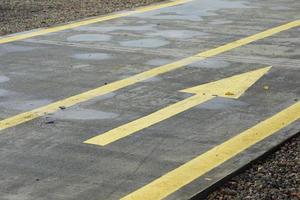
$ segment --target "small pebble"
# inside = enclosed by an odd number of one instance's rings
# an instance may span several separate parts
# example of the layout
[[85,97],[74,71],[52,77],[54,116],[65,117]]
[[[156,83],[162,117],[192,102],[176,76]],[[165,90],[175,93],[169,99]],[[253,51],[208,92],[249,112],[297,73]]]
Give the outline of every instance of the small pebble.
[[269,90],[269,86],[266,85],[262,88],[264,88],[264,90]]
[[56,122],[52,121],[47,121],[46,124],[54,124]]

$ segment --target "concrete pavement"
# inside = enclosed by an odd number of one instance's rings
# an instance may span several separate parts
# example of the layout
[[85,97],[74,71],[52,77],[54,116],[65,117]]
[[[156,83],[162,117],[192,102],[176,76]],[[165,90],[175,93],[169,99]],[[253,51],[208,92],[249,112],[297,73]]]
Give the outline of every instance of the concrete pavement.
[[[159,6],[107,20],[99,20],[95,23],[83,23],[75,27],[70,26],[41,34],[36,30],[29,33],[30,37],[24,38],[24,33],[0,39],[0,87],[1,127],[0,138],[1,148],[0,159],[0,199],[40,199],[119,199],[125,197],[136,199],[188,199],[259,156],[282,141],[299,131],[299,103],[300,93],[299,50],[300,4],[295,0],[271,0],[263,1],[196,0],[165,6]],[[185,89],[260,69],[267,66],[273,66],[262,74],[236,99],[226,98],[235,95],[227,86],[220,85],[227,95],[222,95],[151,124],[140,129],[134,134],[127,135],[107,145],[88,144],[83,142],[189,98],[193,95],[181,91]],[[203,161],[204,156],[219,144],[220,149],[212,155],[221,154],[222,161],[213,159],[211,155]],[[199,158],[194,167],[186,168],[189,173],[183,173],[178,179],[179,169],[185,168],[186,163]],[[164,179],[164,175],[172,171],[171,178]],[[204,162],[206,168],[197,169]],[[213,90],[205,90],[205,95]],[[180,181],[190,176],[186,182]],[[249,134],[248,139],[244,137],[245,133]],[[138,190],[142,196],[135,195]],[[253,78],[249,75],[245,80]],[[234,137],[239,138],[232,143]],[[152,184],[161,181],[159,185]]]

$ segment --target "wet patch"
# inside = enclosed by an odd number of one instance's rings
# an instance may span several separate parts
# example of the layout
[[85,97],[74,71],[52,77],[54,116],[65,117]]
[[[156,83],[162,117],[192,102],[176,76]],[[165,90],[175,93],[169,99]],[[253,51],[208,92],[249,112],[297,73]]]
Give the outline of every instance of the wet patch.
[[116,96],[116,93],[110,92],[112,93],[110,93],[96,97],[86,102],[81,103],[81,105],[87,106],[88,105],[92,105],[97,102],[103,100],[111,99],[112,98]]
[[161,59],[157,58],[159,59],[153,59],[146,62],[145,64],[153,66],[159,66],[167,64],[172,62],[171,60],[167,59]]
[[85,109],[77,107],[78,108],[71,108],[63,110],[57,112],[52,115],[53,118],[67,120],[93,120],[110,119],[115,118],[119,116],[119,114],[109,112],[99,111],[100,110]]
[[120,42],[121,47],[122,46],[131,47],[150,48],[156,48],[164,46],[169,44],[170,43],[166,40],[162,39],[140,39],[138,40],[133,40]]
[[112,57],[108,54],[102,53],[86,53],[82,54],[77,54],[70,56],[73,58],[85,60],[104,60],[109,59]]
[[216,58],[210,58],[212,59],[207,59],[197,62],[193,63],[188,65],[187,67],[200,68],[206,68],[215,69],[229,67],[230,65],[230,63],[222,60],[214,59]]
[[77,34],[79,35],[75,35],[67,38],[68,41],[75,42],[87,42],[104,41],[109,41],[111,38],[111,36],[102,34]]
[[1,44],[0,51],[0,56],[8,53],[20,52],[24,52],[31,51],[38,48],[39,47],[31,47],[18,45],[8,44]]
[[201,109],[218,110],[224,110],[228,109],[233,108],[243,107],[248,105],[247,103],[232,99],[219,97],[214,99],[213,99],[197,106],[195,107]]
[[2,83],[6,82],[10,80],[11,79],[6,76],[2,75],[0,75],[0,83]]
[[[198,21],[202,20],[203,17],[211,16],[215,15],[214,11],[215,12],[222,9],[246,8],[247,8],[246,2],[240,1],[217,0],[201,0],[200,2],[196,1],[192,1],[189,3],[184,4],[177,8],[172,7],[166,8],[165,8],[163,12],[161,11],[154,11],[150,13],[145,13],[137,15],[140,18],[156,19],[160,20],[164,19],[169,20],[181,20],[194,21]],[[197,12],[193,11],[197,10]]]
[[157,77],[154,77],[141,81],[146,83],[149,82],[156,82],[161,80],[161,78]]
[[271,10],[280,11],[290,10],[292,9],[285,6],[276,5],[278,6],[274,6],[270,7]]
[[4,89],[0,89],[0,97],[3,97],[8,96],[14,94],[14,93]]
[[218,20],[220,19],[210,22],[210,24],[215,25],[229,24],[233,22],[232,21],[226,20]]
[[90,67],[90,65],[88,64],[78,64],[80,65],[75,65],[71,67],[74,69],[85,69]]
[[98,32],[102,32],[107,33],[105,32],[122,31],[136,31],[140,32],[140,31],[144,32],[145,31],[149,31],[154,30],[154,27],[158,25],[154,25],[150,24],[150,25],[131,26],[84,26],[76,28],[75,29],[75,30],[80,31]]
[[208,35],[205,33],[196,31],[182,30],[163,30],[156,32],[152,33],[148,33],[147,35],[154,36],[158,36],[166,38],[186,39],[192,38],[196,36],[201,36]]
[[1,106],[3,107],[12,109],[17,110],[25,111],[34,109],[48,104],[52,102],[49,100],[39,100],[21,101],[16,101],[18,100],[14,101],[1,102],[0,105]]

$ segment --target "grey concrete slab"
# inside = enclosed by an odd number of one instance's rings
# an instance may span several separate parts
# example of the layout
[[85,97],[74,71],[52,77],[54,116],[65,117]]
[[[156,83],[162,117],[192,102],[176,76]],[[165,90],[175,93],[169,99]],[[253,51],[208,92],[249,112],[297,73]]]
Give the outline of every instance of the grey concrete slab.
[[[0,140],[0,199],[6,200],[97,199],[119,199],[189,161],[296,102],[300,98],[299,63],[299,28],[294,28],[253,43],[195,63],[74,106],[1,131]],[[0,96],[1,120],[9,117],[130,76],[195,54],[300,18],[300,3],[296,0],[269,0],[265,1],[235,0],[194,0],[186,4],[90,25],[15,42],[0,45]],[[260,68],[272,64],[272,70],[262,78],[241,97],[237,100],[218,98],[200,105],[104,147],[82,144],[85,140],[187,98],[192,95],[179,92],[180,90]],[[167,199],[187,199],[254,159],[299,130],[300,122],[297,122],[251,148],[170,195]],[[263,89],[265,85],[269,86],[268,90]]]

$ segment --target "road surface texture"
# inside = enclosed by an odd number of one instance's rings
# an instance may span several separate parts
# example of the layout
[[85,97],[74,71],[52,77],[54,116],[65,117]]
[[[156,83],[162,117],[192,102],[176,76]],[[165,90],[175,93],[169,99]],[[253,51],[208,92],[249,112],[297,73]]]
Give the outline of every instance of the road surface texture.
[[[300,105],[299,57],[300,3],[295,0],[268,0],[264,1],[236,0],[195,0],[191,1],[175,1],[79,22],[44,30],[36,30],[0,38],[0,87],[1,106],[0,137],[1,148],[0,155],[0,196],[3,200],[20,199],[157,199],[188,199],[244,166],[299,131]],[[298,190],[295,185],[289,194],[297,199]],[[299,177],[297,173],[292,176]]]

